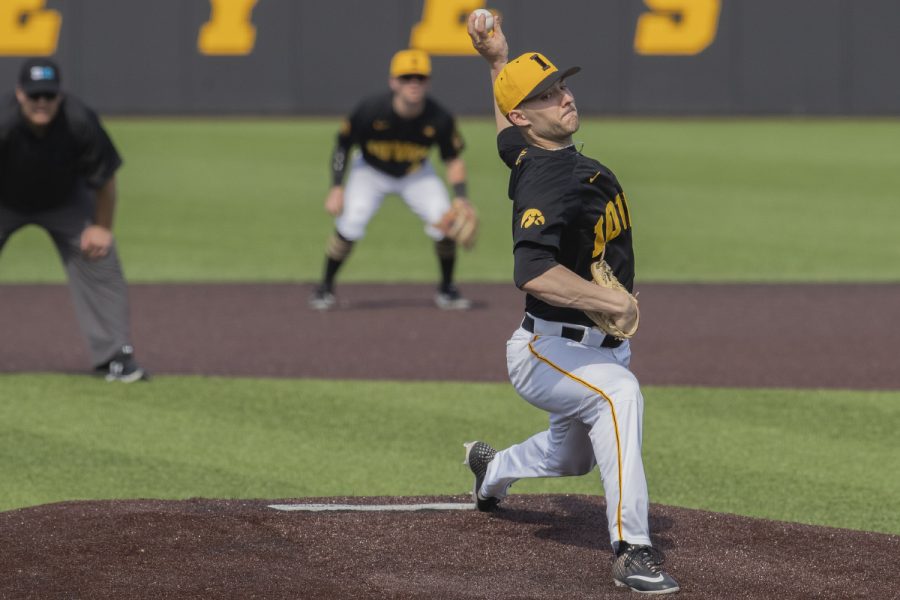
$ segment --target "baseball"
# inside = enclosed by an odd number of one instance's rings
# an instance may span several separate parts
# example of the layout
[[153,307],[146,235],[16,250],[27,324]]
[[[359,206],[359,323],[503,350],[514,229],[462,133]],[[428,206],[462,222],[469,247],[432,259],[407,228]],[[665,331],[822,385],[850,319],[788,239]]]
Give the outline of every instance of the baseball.
[[488,9],[480,8],[473,11],[473,14],[477,16],[483,14],[486,16],[485,21],[485,27],[487,32],[491,32],[493,30],[494,18],[492,13]]

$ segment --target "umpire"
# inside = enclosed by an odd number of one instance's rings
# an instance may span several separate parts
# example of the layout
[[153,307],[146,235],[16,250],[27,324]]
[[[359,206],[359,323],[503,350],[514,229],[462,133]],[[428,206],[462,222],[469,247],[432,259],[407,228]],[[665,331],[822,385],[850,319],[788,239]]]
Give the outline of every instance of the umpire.
[[36,225],[46,230],[54,242],[66,270],[79,324],[87,340],[93,365],[109,381],[134,382],[145,378],[146,374],[135,360],[130,338],[126,285],[116,250],[112,229],[116,197],[116,173],[122,160],[95,112],[71,95],[62,93],[60,71],[55,62],[45,59],[30,59],[22,65],[14,94],[0,98],[0,251],[11,235],[23,226]]

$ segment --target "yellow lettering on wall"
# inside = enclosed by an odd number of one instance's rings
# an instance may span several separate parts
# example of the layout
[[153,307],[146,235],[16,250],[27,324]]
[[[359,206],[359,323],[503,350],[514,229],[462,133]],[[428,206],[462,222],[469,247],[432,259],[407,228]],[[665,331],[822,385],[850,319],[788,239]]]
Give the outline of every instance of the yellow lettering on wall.
[[477,8],[484,8],[485,0],[425,0],[421,21],[413,26],[410,39],[410,47],[420,49],[435,55],[470,55],[477,54],[468,35],[466,21],[470,13]]
[[201,27],[198,38],[198,50],[205,55],[247,55],[253,51],[256,37],[256,29],[251,20],[252,12],[258,0],[210,0],[211,8],[210,20]]
[[648,55],[696,55],[711,45],[716,37],[721,6],[721,0],[643,0],[651,11],[641,15],[637,23],[634,44],[635,51],[639,54]]
[[52,56],[56,51],[63,16],[58,11],[45,9],[45,0],[0,0],[0,55],[31,56]]

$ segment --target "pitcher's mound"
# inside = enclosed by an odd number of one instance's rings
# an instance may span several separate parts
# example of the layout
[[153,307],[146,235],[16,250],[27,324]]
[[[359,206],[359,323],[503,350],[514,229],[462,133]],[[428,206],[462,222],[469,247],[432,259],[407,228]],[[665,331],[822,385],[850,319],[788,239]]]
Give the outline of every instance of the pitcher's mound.
[[[604,499],[579,495],[519,495],[508,498],[501,513],[485,514],[466,508],[468,497],[365,498],[318,498],[240,501],[209,500],[167,501],[154,500],[69,502],[0,512],[0,598],[90,598],[94,599],[197,598],[289,599],[384,598],[398,599],[627,598],[632,595],[612,585]],[[658,505],[651,506],[653,541],[667,556],[665,567],[683,586],[679,597],[716,600],[746,598],[900,598],[900,576],[897,571],[900,537],[761,520]],[[288,511],[270,508],[274,505],[318,504],[317,510]],[[368,510],[348,510],[364,504]],[[429,510],[412,510],[429,503]]]

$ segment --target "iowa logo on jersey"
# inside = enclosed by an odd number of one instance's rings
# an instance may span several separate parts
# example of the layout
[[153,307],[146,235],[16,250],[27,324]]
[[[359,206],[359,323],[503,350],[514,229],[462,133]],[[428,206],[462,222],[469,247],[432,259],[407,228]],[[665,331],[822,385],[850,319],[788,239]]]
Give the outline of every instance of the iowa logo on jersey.
[[539,226],[545,224],[545,219],[542,213],[537,209],[527,209],[523,215],[521,221],[521,227],[526,229],[534,225]]
[[422,132],[425,137],[430,138],[434,137],[436,133],[436,131],[434,127],[430,125],[428,125],[423,128]]
[[373,129],[376,131],[383,131],[388,130],[390,126],[389,122],[385,120],[377,119],[372,124]]

